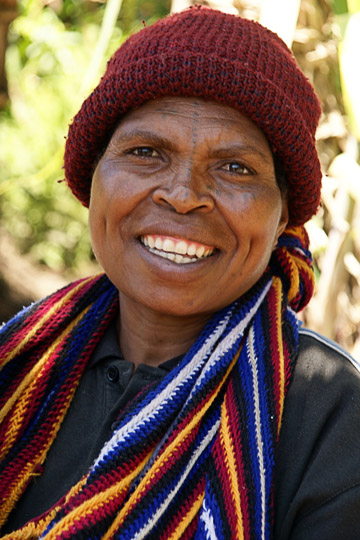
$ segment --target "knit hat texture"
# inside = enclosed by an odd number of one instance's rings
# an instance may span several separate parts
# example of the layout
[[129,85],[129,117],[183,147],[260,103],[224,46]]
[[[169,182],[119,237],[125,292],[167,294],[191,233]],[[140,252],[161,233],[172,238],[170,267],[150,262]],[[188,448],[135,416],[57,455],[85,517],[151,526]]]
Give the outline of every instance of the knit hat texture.
[[83,104],[69,129],[65,151],[65,174],[67,183],[75,195],[85,206],[89,205],[91,179],[97,159],[108,143],[123,114],[142,105],[147,101],[165,96],[194,96],[222,103],[234,108],[253,120],[266,136],[273,153],[282,163],[288,186],[290,225],[302,225],[316,212],[320,201],[321,171],[315,144],[315,133],[321,110],[319,102],[311,85],[297,65],[291,52],[277,35],[253,21],[204,7],[197,6],[165,18],[131,36],[113,55],[99,84]]

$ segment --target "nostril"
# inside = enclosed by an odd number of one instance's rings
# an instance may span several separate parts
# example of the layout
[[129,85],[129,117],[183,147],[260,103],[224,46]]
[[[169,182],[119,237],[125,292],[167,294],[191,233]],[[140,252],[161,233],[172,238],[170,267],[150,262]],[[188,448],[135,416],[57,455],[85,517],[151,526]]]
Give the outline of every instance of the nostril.
[[153,201],[159,204],[171,206],[177,213],[186,213],[200,209],[209,211],[213,209],[214,204],[213,200],[209,195],[199,194],[191,187],[183,184],[175,186],[173,189],[164,188],[160,188],[153,193]]

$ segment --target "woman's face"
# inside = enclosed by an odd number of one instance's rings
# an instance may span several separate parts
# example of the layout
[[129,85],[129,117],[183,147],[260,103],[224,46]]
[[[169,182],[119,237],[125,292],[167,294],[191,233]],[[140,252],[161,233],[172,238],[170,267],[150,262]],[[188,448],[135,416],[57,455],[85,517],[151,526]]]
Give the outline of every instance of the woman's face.
[[164,314],[183,316],[211,313],[227,305],[247,291],[264,272],[278,237],[284,229],[288,220],[287,204],[281,194],[275,178],[272,154],[264,134],[251,120],[229,106],[194,98],[166,97],[152,101],[125,115],[112,137],[109,144],[94,173],[92,185],[89,220],[92,243],[96,257],[120,293],[140,305]]

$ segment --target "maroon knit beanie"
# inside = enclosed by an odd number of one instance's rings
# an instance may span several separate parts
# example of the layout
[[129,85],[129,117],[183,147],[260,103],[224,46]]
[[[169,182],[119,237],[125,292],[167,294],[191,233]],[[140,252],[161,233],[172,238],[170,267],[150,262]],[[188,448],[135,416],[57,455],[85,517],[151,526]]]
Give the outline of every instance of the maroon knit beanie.
[[226,104],[233,107],[253,120],[266,136],[274,154],[283,166],[289,188],[290,223],[295,226],[305,223],[316,211],[320,202],[321,173],[314,137],[321,110],[318,100],[311,85],[298,67],[291,52],[277,35],[253,21],[207,8],[197,6],[167,17],[131,36],[114,54],[100,83],[85,101],[69,129],[65,152],[65,174],[67,182],[74,194],[87,207],[89,203],[91,179],[98,156],[105,148],[122,115],[127,111],[138,107],[147,101],[164,96],[196,96]]

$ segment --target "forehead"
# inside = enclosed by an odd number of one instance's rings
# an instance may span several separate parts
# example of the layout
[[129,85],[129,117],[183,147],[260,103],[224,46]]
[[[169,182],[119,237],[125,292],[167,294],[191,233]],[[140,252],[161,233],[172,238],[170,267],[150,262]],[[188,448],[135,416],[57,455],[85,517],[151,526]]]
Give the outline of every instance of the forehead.
[[137,109],[127,112],[123,117],[114,134],[124,135],[128,132],[146,127],[155,133],[164,134],[168,130],[176,129],[177,133],[196,130],[206,132],[208,137],[217,136],[239,139],[251,139],[253,143],[257,144],[270,151],[268,142],[262,130],[249,118],[232,107],[213,101],[207,101],[201,98],[187,97],[167,96],[147,102]]

